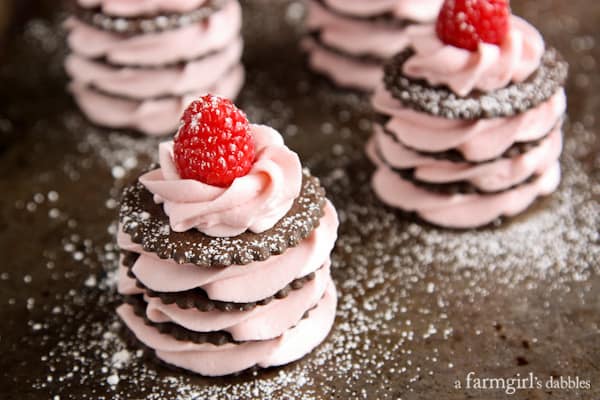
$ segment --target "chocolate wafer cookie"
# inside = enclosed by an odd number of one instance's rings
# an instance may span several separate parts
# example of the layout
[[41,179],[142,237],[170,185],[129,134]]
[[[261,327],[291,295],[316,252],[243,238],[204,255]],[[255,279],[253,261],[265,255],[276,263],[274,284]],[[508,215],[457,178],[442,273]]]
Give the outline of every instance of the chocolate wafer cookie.
[[175,232],[170,229],[168,219],[160,204],[155,203],[152,195],[139,181],[124,190],[120,215],[120,221],[124,232],[130,235],[133,242],[141,244],[145,251],[156,253],[161,259],[169,258],[180,264],[195,264],[201,267],[221,267],[234,264],[242,265],[257,261],[263,261],[272,255],[282,254],[288,247],[294,247],[309,235],[319,224],[319,220],[323,215],[323,208],[325,204],[325,192],[317,178],[311,176],[308,171],[304,170],[300,196],[296,198],[290,211],[272,228],[259,234],[248,231],[236,237],[210,237],[196,230],[181,232]]
[[488,118],[510,117],[527,111],[546,101],[564,86],[568,72],[568,65],[557,50],[550,48],[544,53],[539,67],[528,79],[520,83],[511,83],[507,87],[484,93],[476,89],[465,97],[459,96],[445,86],[431,86],[425,80],[409,78],[403,74],[403,65],[415,52],[410,48],[394,56],[384,67],[385,76],[384,80],[387,90],[404,105],[418,111],[449,119],[459,119],[470,120]]

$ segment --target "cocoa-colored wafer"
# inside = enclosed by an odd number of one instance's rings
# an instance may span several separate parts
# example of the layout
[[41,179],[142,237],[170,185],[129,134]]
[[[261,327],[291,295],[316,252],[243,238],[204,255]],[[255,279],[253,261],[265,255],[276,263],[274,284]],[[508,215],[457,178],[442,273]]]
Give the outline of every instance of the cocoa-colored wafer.
[[287,248],[296,246],[309,235],[319,224],[319,220],[323,216],[325,203],[325,192],[317,178],[311,176],[308,171],[304,169],[301,192],[288,213],[270,229],[261,233],[246,232],[234,237],[210,237],[195,229],[184,232],[175,232],[170,229],[169,220],[161,205],[154,202],[152,194],[139,182],[130,185],[124,191],[121,204],[120,219],[123,231],[130,236],[132,241],[142,246],[145,251],[156,253],[161,259],[171,259],[180,264],[195,264],[200,267],[223,267],[231,265],[243,265],[257,261],[263,261],[272,255],[282,254]]
[[556,49],[549,48],[543,55],[540,66],[527,80],[521,83],[511,83],[506,87],[487,93],[476,90],[465,97],[459,96],[445,86],[432,86],[424,80],[407,77],[403,73],[403,65],[414,53],[413,49],[408,49],[396,55],[386,64],[384,81],[388,91],[405,105],[418,111],[445,118],[469,120],[487,118],[509,117],[517,115],[537,106],[548,99],[564,86],[568,72],[568,65]]

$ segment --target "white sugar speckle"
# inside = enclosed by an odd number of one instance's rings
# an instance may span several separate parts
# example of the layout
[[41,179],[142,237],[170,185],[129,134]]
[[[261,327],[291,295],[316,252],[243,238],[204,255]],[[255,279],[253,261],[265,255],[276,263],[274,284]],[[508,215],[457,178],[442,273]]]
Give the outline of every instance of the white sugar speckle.
[[126,171],[123,167],[119,166],[114,166],[111,171],[112,172],[112,176],[116,179],[122,179],[125,175]]
[[86,280],[84,283],[86,287],[92,287],[96,286],[97,282],[96,278],[94,275],[90,275]]
[[110,375],[106,380],[109,385],[113,386],[118,384],[120,380],[119,376],[115,374],[114,375]]

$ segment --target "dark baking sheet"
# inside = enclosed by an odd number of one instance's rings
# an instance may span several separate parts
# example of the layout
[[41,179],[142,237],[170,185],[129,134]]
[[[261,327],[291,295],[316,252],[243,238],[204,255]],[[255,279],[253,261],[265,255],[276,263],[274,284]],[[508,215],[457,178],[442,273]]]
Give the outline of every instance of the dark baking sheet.
[[[302,7],[297,1],[245,1],[248,82],[239,102],[255,121],[271,124],[283,132],[289,145],[298,151],[316,175],[320,176],[338,210],[342,221],[333,269],[340,296],[337,321],[327,341],[309,356],[293,365],[232,378],[206,379],[165,368],[128,344],[115,315],[114,271],[117,254],[113,241],[118,194],[124,181],[146,166],[156,152],[156,140],[93,127],[83,119],[64,90],[66,82],[61,66],[64,50],[59,1],[1,1],[0,14],[15,13],[14,28],[5,35],[0,53],[0,296],[0,399],[186,399],[225,398],[538,399],[598,399],[600,395],[600,280],[598,276],[600,248],[600,155],[599,122],[600,2],[585,0],[559,0],[513,1],[514,10],[532,20],[570,61],[569,116],[563,160],[564,176],[560,191],[523,215],[502,225],[464,233],[435,229],[379,205],[370,191],[368,180],[372,168],[361,150],[370,133],[368,103],[358,94],[341,91],[307,71],[297,44]],[[533,376],[543,382],[569,377],[590,383],[590,389],[523,389],[510,396],[501,390],[464,389],[468,372],[473,377],[507,378]]]

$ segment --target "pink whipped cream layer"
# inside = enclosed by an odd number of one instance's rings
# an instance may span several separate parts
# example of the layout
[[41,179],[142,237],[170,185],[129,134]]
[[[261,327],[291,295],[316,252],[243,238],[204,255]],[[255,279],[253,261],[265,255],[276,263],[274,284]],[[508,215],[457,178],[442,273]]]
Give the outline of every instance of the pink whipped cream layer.
[[237,39],[241,26],[241,9],[238,1],[230,1],[223,9],[211,15],[205,23],[198,23],[182,28],[163,32],[131,36],[126,36],[104,31],[85,24],[74,18],[67,19],[66,26],[69,30],[68,43],[73,52],[85,58],[97,58],[104,57],[111,63],[120,65],[151,66],[161,66],[181,61],[189,61],[207,54],[224,48]]
[[160,168],[141,176],[140,181],[154,196],[155,202],[163,204],[163,209],[169,217],[171,227],[174,231],[181,232],[194,228],[210,236],[221,237],[236,236],[248,230],[257,233],[263,232],[273,227],[289,210],[300,192],[302,180],[302,170],[298,155],[286,147],[280,134],[271,128],[263,125],[251,125],[251,133],[254,139],[256,157],[253,166],[247,175],[238,178],[227,188],[216,187],[192,179],[181,179],[174,163],[173,142],[161,143],[159,150]]
[[389,167],[396,169],[414,169],[414,177],[420,181],[432,183],[445,183],[463,181],[469,182],[482,191],[489,192],[504,190],[523,182],[533,175],[541,175],[556,162],[560,156],[562,149],[562,131],[558,124],[548,136],[539,145],[527,152],[512,158],[501,158],[487,163],[473,164],[461,162],[453,162],[427,157],[408,149],[388,136],[379,125],[375,127],[374,144],[379,154]]
[[406,19],[417,22],[426,22],[435,20],[441,7],[443,0],[344,0],[323,0],[328,7],[341,13],[358,17],[369,17],[389,13],[400,19]]
[[138,130],[152,136],[158,136],[174,133],[179,125],[180,117],[187,106],[190,102],[208,93],[219,95],[228,98],[235,98],[241,89],[244,81],[244,70],[242,66],[238,65],[222,76],[214,86],[181,96],[142,100],[134,100],[110,96],[91,89],[83,83],[75,81],[70,84],[69,88],[79,106],[90,120],[99,125],[115,128],[130,128]]
[[409,39],[405,32],[405,29],[388,25],[376,24],[367,20],[360,20],[343,17],[326,9],[316,1],[312,0],[308,4],[308,12],[305,24],[310,31],[319,31],[322,42],[330,46],[350,55],[358,56],[367,54],[377,56],[383,60],[389,58],[407,47],[409,43]]
[[481,226],[491,222],[501,216],[514,216],[525,210],[537,197],[547,195],[555,191],[560,181],[560,167],[558,160],[532,182],[517,187],[513,189],[496,194],[464,194],[448,195],[435,193],[422,189],[403,179],[383,163],[377,156],[371,143],[367,150],[370,157],[377,165],[377,170],[372,179],[372,185],[375,192],[382,201],[390,206],[417,213],[423,219],[440,226],[456,228],[471,228]]
[[160,68],[147,68],[115,67],[74,54],[68,56],[65,63],[65,68],[71,79],[84,84],[93,86],[107,93],[141,100],[165,96],[179,96],[216,86],[219,79],[222,79],[224,71],[229,71],[239,63],[243,48],[243,41],[238,38],[221,50],[180,66],[175,66]]
[[[273,300],[266,305],[256,307],[249,311],[217,311],[203,312],[194,308],[183,309],[175,304],[165,304],[158,298],[144,297],[147,304],[146,317],[154,323],[172,322],[189,330],[199,332],[228,331],[236,341],[266,340],[274,339],[299,322],[307,311],[316,306],[323,296],[330,281],[330,269],[327,265],[317,271],[314,279],[307,283],[300,289],[291,291],[285,298]],[[125,275],[122,279],[134,281],[129,283],[123,282],[123,286],[133,286],[131,290],[123,291],[122,294],[135,294],[142,292],[135,285],[135,281]]]
[[468,161],[479,162],[486,161],[498,157],[516,142],[525,142],[537,140],[548,134],[560,121],[566,110],[566,97],[563,89],[559,91],[547,101],[536,107],[514,117],[506,118],[484,119],[471,121],[451,120],[420,113],[405,107],[380,85],[376,91],[372,99],[373,108],[379,113],[390,116],[390,120],[386,125],[386,129],[394,134],[397,140],[406,147],[425,152],[440,152],[456,148]]
[[149,347],[155,350],[158,358],[170,364],[207,376],[216,376],[225,375],[241,371],[256,365],[260,367],[266,367],[282,365],[297,360],[307,354],[325,339],[334,322],[337,299],[336,291],[333,282],[329,281],[325,295],[318,303],[316,308],[310,311],[308,318],[300,320],[296,326],[286,331],[280,336],[274,339],[216,346],[211,344],[196,344],[189,342],[178,341],[169,335],[161,334],[157,329],[145,324],[143,320],[135,315],[131,306],[124,304],[118,308],[117,312],[125,323],[133,332],[139,340]]
[[159,13],[181,13],[193,10],[205,4],[208,0],[77,0],[79,5],[86,8],[98,8],[106,14],[111,15],[125,17],[130,17],[146,15],[151,15]]
[[[320,224],[307,238],[295,247],[290,248],[280,255],[272,256],[266,260],[245,265],[235,265],[224,268],[202,268],[189,264],[178,264],[171,260],[163,260],[153,253],[145,252],[141,246],[132,242],[128,235],[119,230],[118,239],[119,248],[141,254],[133,266],[132,271],[139,281],[149,288],[158,292],[180,292],[195,288],[202,288],[212,300],[246,303],[259,301],[272,296],[295,279],[303,277],[329,263],[329,255],[336,240],[338,223],[336,212],[332,205],[327,202]],[[119,290],[125,292],[132,290],[130,282],[124,279],[119,282]],[[125,267],[121,267],[121,277],[125,274]]]
[[368,55],[384,60],[389,58],[409,45],[409,38],[404,28],[353,17],[367,17],[384,13],[393,13],[398,19],[409,19],[413,21],[430,21],[434,20],[441,5],[442,0],[420,0],[418,7],[413,0],[408,1],[402,0],[352,1],[325,0],[327,7],[314,0],[308,1],[308,13],[306,23],[308,30],[320,32],[320,39],[326,46],[321,45],[311,38],[305,38],[302,42],[302,47],[308,54],[311,68],[326,75],[338,85],[365,91],[372,91],[383,79],[382,62],[370,61],[366,62],[357,57]]
[[416,26],[407,29],[407,33],[410,38],[410,42],[415,54],[407,60],[403,67],[403,72],[406,76],[417,79],[425,79],[431,86],[445,85],[458,95],[465,96],[475,90],[487,92],[502,88],[513,82],[517,83],[526,80],[539,66],[545,47],[543,38],[535,28],[523,19],[513,16],[510,21],[509,33],[501,46],[484,43],[480,43],[478,50],[474,52],[449,45],[444,44],[437,36],[434,25]]
[[364,62],[360,60],[338,54],[323,47],[311,38],[305,38],[302,42],[302,47],[308,54],[309,59],[308,61],[311,68],[325,75],[338,85],[344,87],[352,88],[364,91],[371,91],[383,80],[383,72],[381,64],[370,62]]

